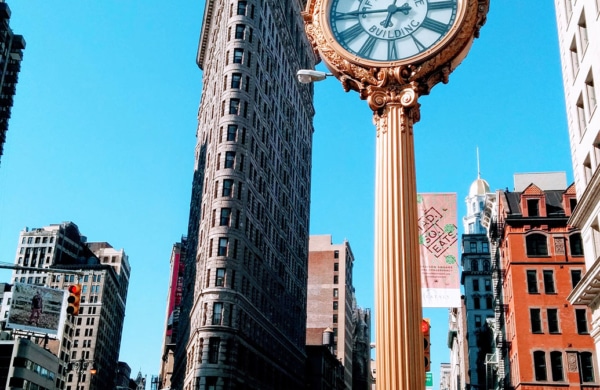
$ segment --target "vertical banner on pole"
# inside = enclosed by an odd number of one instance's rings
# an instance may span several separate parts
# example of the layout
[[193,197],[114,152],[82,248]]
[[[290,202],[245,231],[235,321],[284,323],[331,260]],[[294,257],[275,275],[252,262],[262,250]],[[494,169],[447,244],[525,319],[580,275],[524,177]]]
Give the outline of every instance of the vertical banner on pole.
[[421,266],[422,296],[422,307],[460,307],[460,291],[458,261],[457,197],[455,193],[423,193],[417,195],[418,211],[419,243]]

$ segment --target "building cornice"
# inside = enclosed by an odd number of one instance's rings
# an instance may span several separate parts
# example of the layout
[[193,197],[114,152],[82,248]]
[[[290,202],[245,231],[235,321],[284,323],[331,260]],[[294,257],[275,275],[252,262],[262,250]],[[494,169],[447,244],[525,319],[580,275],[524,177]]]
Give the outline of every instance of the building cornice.
[[580,281],[571,292],[567,298],[570,303],[574,305],[586,305],[591,306],[592,302],[597,298],[600,293],[600,262],[598,258],[589,270],[584,275]]
[[214,8],[214,0],[207,0],[205,6],[205,10],[203,18],[202,29],[201,33],[200,38],[197,55],[196,62],[199,68],[203,70],[203,64],[205,56],[206,49],[208,45],[209,36],[211,31],[211,27],[212,19]]
[[585,190],[579,199],[577,204],[568,222],[569,225],[582,228],[589,216],[591,215],[592,211],[597,204],[597,195],[600,190],[600,169],[596,169],[592,177]]

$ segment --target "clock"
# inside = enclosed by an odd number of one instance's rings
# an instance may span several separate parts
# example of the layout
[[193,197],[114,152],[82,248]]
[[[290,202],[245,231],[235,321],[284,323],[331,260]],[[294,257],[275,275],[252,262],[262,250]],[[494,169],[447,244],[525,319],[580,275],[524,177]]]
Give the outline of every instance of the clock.
[[378,66],[395,65],[401,63],[415,63],[437,53],[455,35],[464,12],[463,0],[331,0],[323,2],[327,4],[323,13],[325,17],[324,27],[329,30],[327,35],[332,38],[331,43],[338,46],[337,51],[344,57],[354,62],[372,62]]

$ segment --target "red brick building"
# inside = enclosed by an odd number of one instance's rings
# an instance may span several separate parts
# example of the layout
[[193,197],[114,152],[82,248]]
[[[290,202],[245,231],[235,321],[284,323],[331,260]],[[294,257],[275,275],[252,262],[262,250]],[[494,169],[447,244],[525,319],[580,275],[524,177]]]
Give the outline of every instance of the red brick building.
[[587,306],[572,306],[566,298],[585,272],[582,241],[579,230],[570,227],[566,224],[576,204],[574,184],[566,188],[566,179],[562,189],[556,189],[556,182],[550,184],[542,179],[540,187],[531,181],[518,192],[499,191],[495,194],[496,208],[496,261],[495,266],[499,266],[495,286],[498,298],[496,308],[497,327],[495,340],[504,378],[497,378],[504,388],[526,390],[558,388],[565,389],[600,389],[596,354],[593,341],[590,335],[590,315]]

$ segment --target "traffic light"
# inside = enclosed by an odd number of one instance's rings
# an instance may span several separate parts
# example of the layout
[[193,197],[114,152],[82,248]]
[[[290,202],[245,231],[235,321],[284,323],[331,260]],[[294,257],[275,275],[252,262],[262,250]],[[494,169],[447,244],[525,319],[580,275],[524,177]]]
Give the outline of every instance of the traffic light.
[[431,372],[430,363],[430,319],[426,318],[422,320],[422,324],[421,329],[423,334],[424,344],[424,358],[425,372]]
[[79,314],[79,310],[81,293],[81,284],[73,284],[75,285],[70,285],[68,289],[69,293],[67,311],[67,313],[76,316]]

